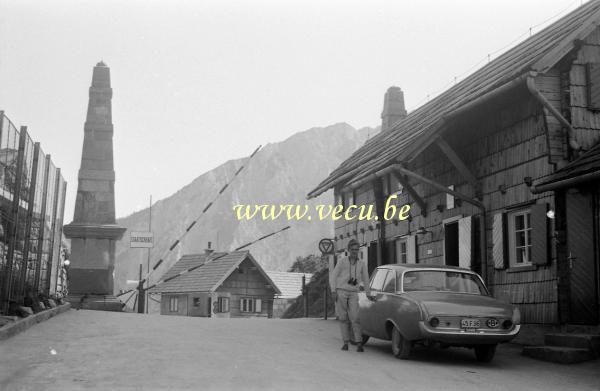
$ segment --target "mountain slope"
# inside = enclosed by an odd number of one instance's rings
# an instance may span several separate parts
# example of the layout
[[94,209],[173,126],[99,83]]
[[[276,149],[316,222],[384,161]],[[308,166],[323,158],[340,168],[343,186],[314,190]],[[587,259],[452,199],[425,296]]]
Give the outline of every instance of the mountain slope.
[[[202,252],[210,241],[216,250],[227,251],[288,225],[291,229],[252,245],[249,249],[258,262],[267,270],[286,270],[298,256],[318,253],[317,244],[322,237],[333,237],[333,223],[329,221],[288,221],[284,217],[273,221],[263,221],[257,218],[250,221],[238,221],[233,210],[234,205],[284,204],[307,205],[313,210],[316,204],[333,204],[333,195],[331,191],[311,200],[305,200],[306,194],[354,151],[365,142],[369,133],[373,136],[374,130],[367,128],[356,130],[347,124],[342,123],[323,128],[314,128],[296,134],[281,142],[264,146],[229,187],[190,231],[153,274],[151,281],[155,282],[182,254]],[[212,170],[201,175],[189,184],[171,196],[155,203],[152,208],[152,226],[156,245],[151,251],[151,268],[171,245],[201,213],[206,206],[243,163],[245,158],[229,161]],[[147,265],[147,249],[129,249],[129,232],[117,243],[116,256],[115,285],[116,290],[131,288],[124,285],[127,279],[137,280],[141,262],[145,272]],[[127,227],[129,231],[146,231],[148,227],[148,209],[118,220],[118,224]]]

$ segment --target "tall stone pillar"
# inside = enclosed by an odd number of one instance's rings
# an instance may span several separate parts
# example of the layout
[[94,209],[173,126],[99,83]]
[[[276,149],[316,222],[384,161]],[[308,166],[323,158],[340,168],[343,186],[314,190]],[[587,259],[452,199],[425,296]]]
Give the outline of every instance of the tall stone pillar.
[[[78,176],[78,185],[74,217],[73,222],[64,227],[65,236],[71,239],[71,262],[68,273],[68,287],[72,302],[83,297],[81,301],[85,308],[121,310],[113,296],[115,256],[115,242],[121,239],[126,229],[116,225],[114,190],[115,175],[113,160],[113,130],[111,110],[112,90],[110,84],[110,70],[102,61],[94,67],[86,120],[84,127],[84,137],[81,164]],[[95,300],[106,304],[107,297],[113,302],[107,309],[100,306],[88,305]]]

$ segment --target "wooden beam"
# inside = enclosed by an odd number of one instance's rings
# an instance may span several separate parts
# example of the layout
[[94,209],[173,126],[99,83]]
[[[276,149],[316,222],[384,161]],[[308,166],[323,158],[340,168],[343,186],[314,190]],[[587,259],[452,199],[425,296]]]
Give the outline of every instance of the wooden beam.
[[445,186],[414,172],[407,169],[403,167],[399,164],[396,164],[397,171],[404,175],[412,177],[437,189],[442,192],[453,195],[455,197],[463,200],[485,211],[485,206],[480,202],[461,193],[449,189]]
[[421,213],[423,216],[427,216],[427,204],[423,199],[410,184],[407,178],[395,171],[391,171],[392,175],[396,178],[396,180],[402,184],[403,188],[405,188],[421,209]]
[[462,176],[462,177],[470,183],[474,190],[478,196],[480,192],[480,184],[475,176],[450,145],[446,141],[444,138],[441,137],[436,140],[436,143],[440,149],[454,166]]

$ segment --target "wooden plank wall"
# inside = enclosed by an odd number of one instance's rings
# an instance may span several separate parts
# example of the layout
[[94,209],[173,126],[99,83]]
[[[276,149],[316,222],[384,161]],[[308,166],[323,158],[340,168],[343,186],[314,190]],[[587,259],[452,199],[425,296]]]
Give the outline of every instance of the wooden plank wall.
[[[267,281],[258,270],[252,269],[254,265],[251,261],[245,260],[239,265],[243,272],[234,271],[223,283],[217,290],[217,292],[230,292],[230,311],[231,317],[268,317],[268,301],[272,301],[274,297],[274,290],[270,288],[266,288]],[[261,313],[243,313],[240,309],[240,300],[243,298],[253,298],[263,300],[261,309]]]
[[572,123],[576,133],[577,142],[586,150],[591,148],[595,144],[600,141],[600,111],[593,111],[588,109],[587,92],[586,64],[591,63],[600,63],[600,29],[596,28],[583,42],[571,67],[569,75],[570,104]]

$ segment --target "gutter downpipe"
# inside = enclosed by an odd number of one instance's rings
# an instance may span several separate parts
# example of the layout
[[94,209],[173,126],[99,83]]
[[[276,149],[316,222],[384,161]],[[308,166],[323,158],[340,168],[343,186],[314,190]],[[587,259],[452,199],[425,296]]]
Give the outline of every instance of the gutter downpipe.
[[529,91],[558,121],[565,127],[569,145],[573,150],[577,151],[581,150],[581,146],[576,142],[574,135],[574,130],[572,126],[562,115],[547,99],[537,88],[535,85],[535,73],[531,72],[527,76],[526,84]]

